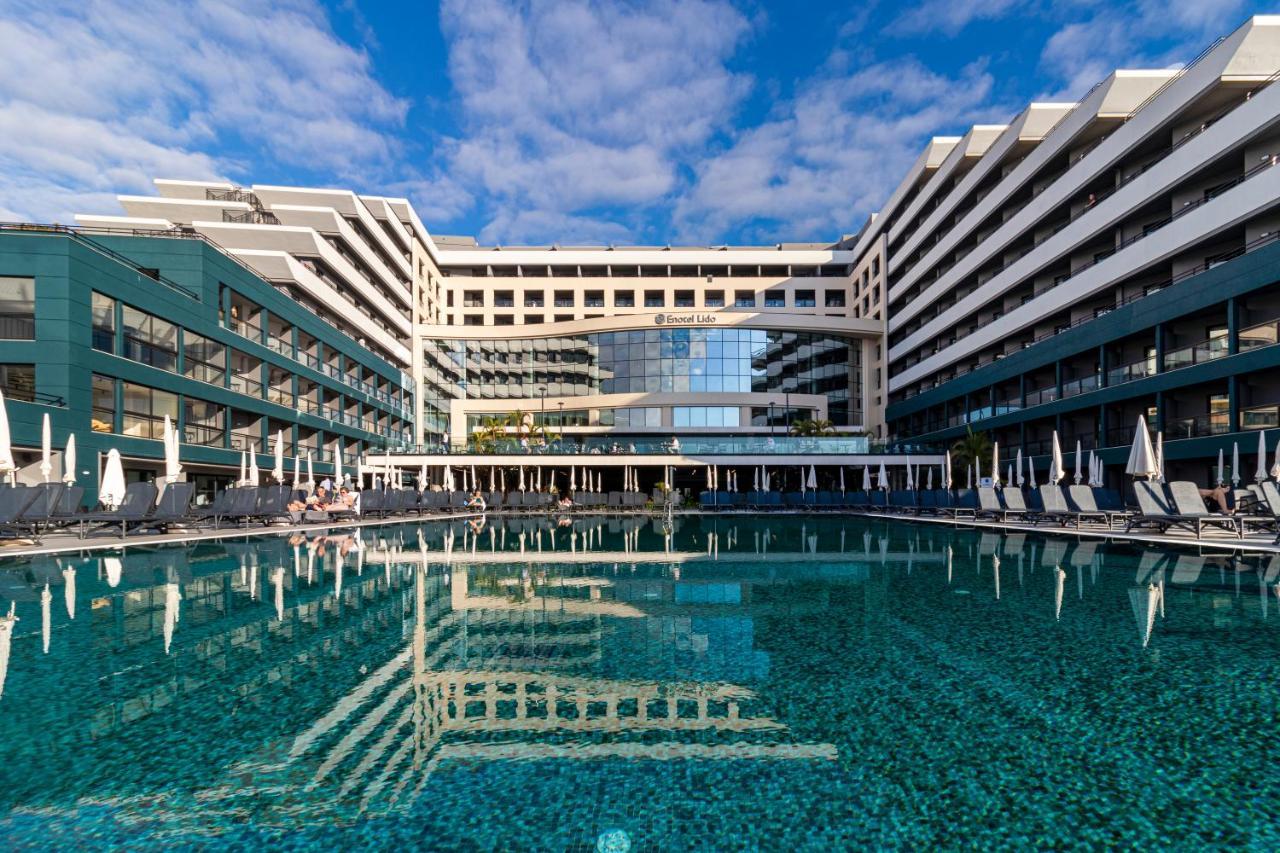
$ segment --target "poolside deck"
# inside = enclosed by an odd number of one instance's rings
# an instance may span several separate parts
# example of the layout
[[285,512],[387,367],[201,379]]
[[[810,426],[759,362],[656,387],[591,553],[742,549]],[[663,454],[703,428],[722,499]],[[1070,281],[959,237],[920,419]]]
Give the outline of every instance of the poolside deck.
[[[1022,523],[846,509],[813,511],[785,509],[765,511],[751,510],[724,510],[708,513],[699,508],[674,510],[676,516],[707,515],[729,518],[736,516],[778,516],[857,517],[892,522],[928,524],[1015,533],[1033,533],[1105,540],[1166,547],[1195,547],[1226,552],[1280,553],[1272,533],[1248,533],[1241,539],[1221,531],[1207,531],[1201,540],[1189,532],[1178,530],[1162,533],[1110,530],[1101,526],[1066,527],[1054,525]],[[469,519],[485,514],[473,512],[431,513],[303,524],[241,527],[228,526],[215,529],[186,529],[165,533],[130,534],[125,540],[113,532],[97,532],[81,540],[74,531],[57,531],[43,535],[38,542],[20,539],[0,540],[0,557],[28,557],[180,544],[258,535],[281,536],[297,533],[319,533],[332,530]],[[616,515],[662,517],[659,511],[599,511],[578,509],[567,514],[573,517]],[[500,511],[486,513],[489,517],[527,516],[531,513]]]

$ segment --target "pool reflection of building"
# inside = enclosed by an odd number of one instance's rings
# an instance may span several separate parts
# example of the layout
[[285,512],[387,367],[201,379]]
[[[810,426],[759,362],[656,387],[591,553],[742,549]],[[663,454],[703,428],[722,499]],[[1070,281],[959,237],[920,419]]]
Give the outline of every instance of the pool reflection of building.
[[[34,725],[56,732],[84,721],[92,743],[115,746],[96,760],[112,770],[122,798],[147,794],[150,781],[127,766],[127,754],[146,744],[189,738],[208,747],[210,772],[201,776],[198,809],[170,816],[179,822],[242,810],[268,791],[292,790],[288,805],[261,819],[281,824],[303,817],[344,820],[361,812],[411,808],[437,771],[491,762],[721,760],[829,762],[841,757],[835,745],[806,735],[790,699],[774,695],[772,633],[796,617],[820,617],[838,584],[865,595],[868,615],[882,607],[889,577],[917,576],[901,590],[940,589],[948,601],[991,607],[1025,589],[1047,622],[1073,618],[1073,604],[1107,581],[1100,556],[1110,546],[1094,541],[989,534],[963,537],[942,530],[856,526],[857,535],[842,535],[844,520],[822,520],[765,559],[759,538],[720,520],[677,526],[673,554],[635,555],[622,550],[623,529],[586,537],[598,551],[573,553],[561,529],[556,551],[518,553],[515,528],[479,536],[428,526],[424,549],[375,532],[345,556],[345,584],[336,583],[338,545],[321,554],[285,539],[194,547],[185,563],[166,550],[129,552],[112,588],[110,559],[27,563],[13,674],[4,702],[23,702],[40,670],[38,591],[76,571],[89,599],[72,620],[54,594],[52,652],[100,662],[87,680],[78,662],[43,706],[22,705]],[[1161,585],[1179,632],[1202,621],[1266,619],[1280,592],[1280,559],[1244,563],[1226,555],[1144,553],[1124,549],[1107,552],[1110,585],[1120,593]],[[1165,626],[1164,596],[1136,599],[1125,642],[1156,643]],[[934,636],[937,617],[924,606],[899,629]],[[641,545],[653,549],[661,532],[647,527]],[[179,614],[173,614],[172,586],[180,590]],[[56,774],[65,755],[42,764]],[[269,719],[270,737],[254,728]]]

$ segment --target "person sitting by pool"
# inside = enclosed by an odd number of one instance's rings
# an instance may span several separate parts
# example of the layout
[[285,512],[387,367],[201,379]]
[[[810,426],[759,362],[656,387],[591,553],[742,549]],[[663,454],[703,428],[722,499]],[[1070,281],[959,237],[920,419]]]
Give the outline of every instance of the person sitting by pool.
[[568,509],[573,507],[573,501],[567,494],[559,500],[558,505],[561,509]]
[[1226,515],[1230,515],[1234,514],[1234,509],[1228,505],[1228,490],[1222,486],[1218,486],[1212,489],[1206,489],[1202,488],[1198,490],[1201,497],[1206,500],[1211,499],[1216,502],[1221,512]]
[[483,513],[486,509],[487,505],[484,498],[478,489],[473,491],[465,506],[469,509],[476,509]]
[[345,486],[343,486],[333,501],[324,508],[330,511],[357,511],[358,505],[356,496]]
[[295,512],[310,509],[319,509],[327,500],[326,488],[322,485],[317,487],[316,492],[312,495],[308,496],[305,501],[295,500],[290,501],[287,506],[288,510]]

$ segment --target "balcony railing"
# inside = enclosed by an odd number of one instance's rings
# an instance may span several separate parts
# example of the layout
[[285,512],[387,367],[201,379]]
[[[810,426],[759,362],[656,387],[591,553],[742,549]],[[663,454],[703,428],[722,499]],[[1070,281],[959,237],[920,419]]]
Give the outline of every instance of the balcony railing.
[[1156,363],[1154,358],[1145,358],[1145,359],[1108,370],[1107,375],[1107,385],[1111,386],[1123,384],[1151,376],[1156,374]]
[[185,424],[183,431],[186,444],[215,447],[223,447],[226,431],[220,428],[191,424]]
[[267,398],[270,402],[296,409],[296,399],[290,390],[279,388],[268,388],[267,393]]
[[1184,438],[1205,437],[1225,434],[1231,431],[1229,413],[1222,411],[1186,418],[1175,419],[1166,421],[1165,440],[1174,440]]
[[1223,337],[1208,340],[1164,353],[1164,369],[1168,371],[1212,361],[1229,355],[1228,340]]
[[1046,403],[1055,401],[1059,399],[1058,392],[1056,387],[1047,387],[1031,391],[1026,392],[1026,406],[1030,407]]
[[1097,374],[1083,377],[1063,383],[1060,397],[1064,399],[1096,390],[1101,387],[1101,376]]
[[1240,413],[1242,430],[1274,429],[1280,426],[1280,404],[1272,403],[1242,409]]
[[259,381],[253,380],[241,375],[231,374],[229,382],[229,386],[232,390],[245,395],[254,397],[261,398],[263,394],[263,384]]

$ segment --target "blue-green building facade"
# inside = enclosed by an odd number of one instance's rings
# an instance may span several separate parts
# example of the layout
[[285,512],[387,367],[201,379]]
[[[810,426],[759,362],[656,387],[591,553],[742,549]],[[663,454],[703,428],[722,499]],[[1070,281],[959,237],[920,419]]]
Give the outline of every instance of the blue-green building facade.
[[166,413],[183,433],[181,460],[187,475],[204,494],[238,476],[242,451],[256,450],[259,468],[268,472],[274,464],[271,443],[279,430],[284,432],[287,478],[291,478],[294,454],[311,456],[317,477],[332,472],[335,448],[341,446],[343,467],[351,468],[359,455],[412,437],[412,382],[398,367],[379,358],[212,245],[196,237],[90,235],[34,226],[0,229],[0,386],[4,391],[18,466],[38,463],[43,414],[50,414],[55,451],[62,450],[71,431],[77,439],[77,481],[94,500],[101,458],[111,447],[120,450],[129,479],[150,479],[162,469],[162,424]]

